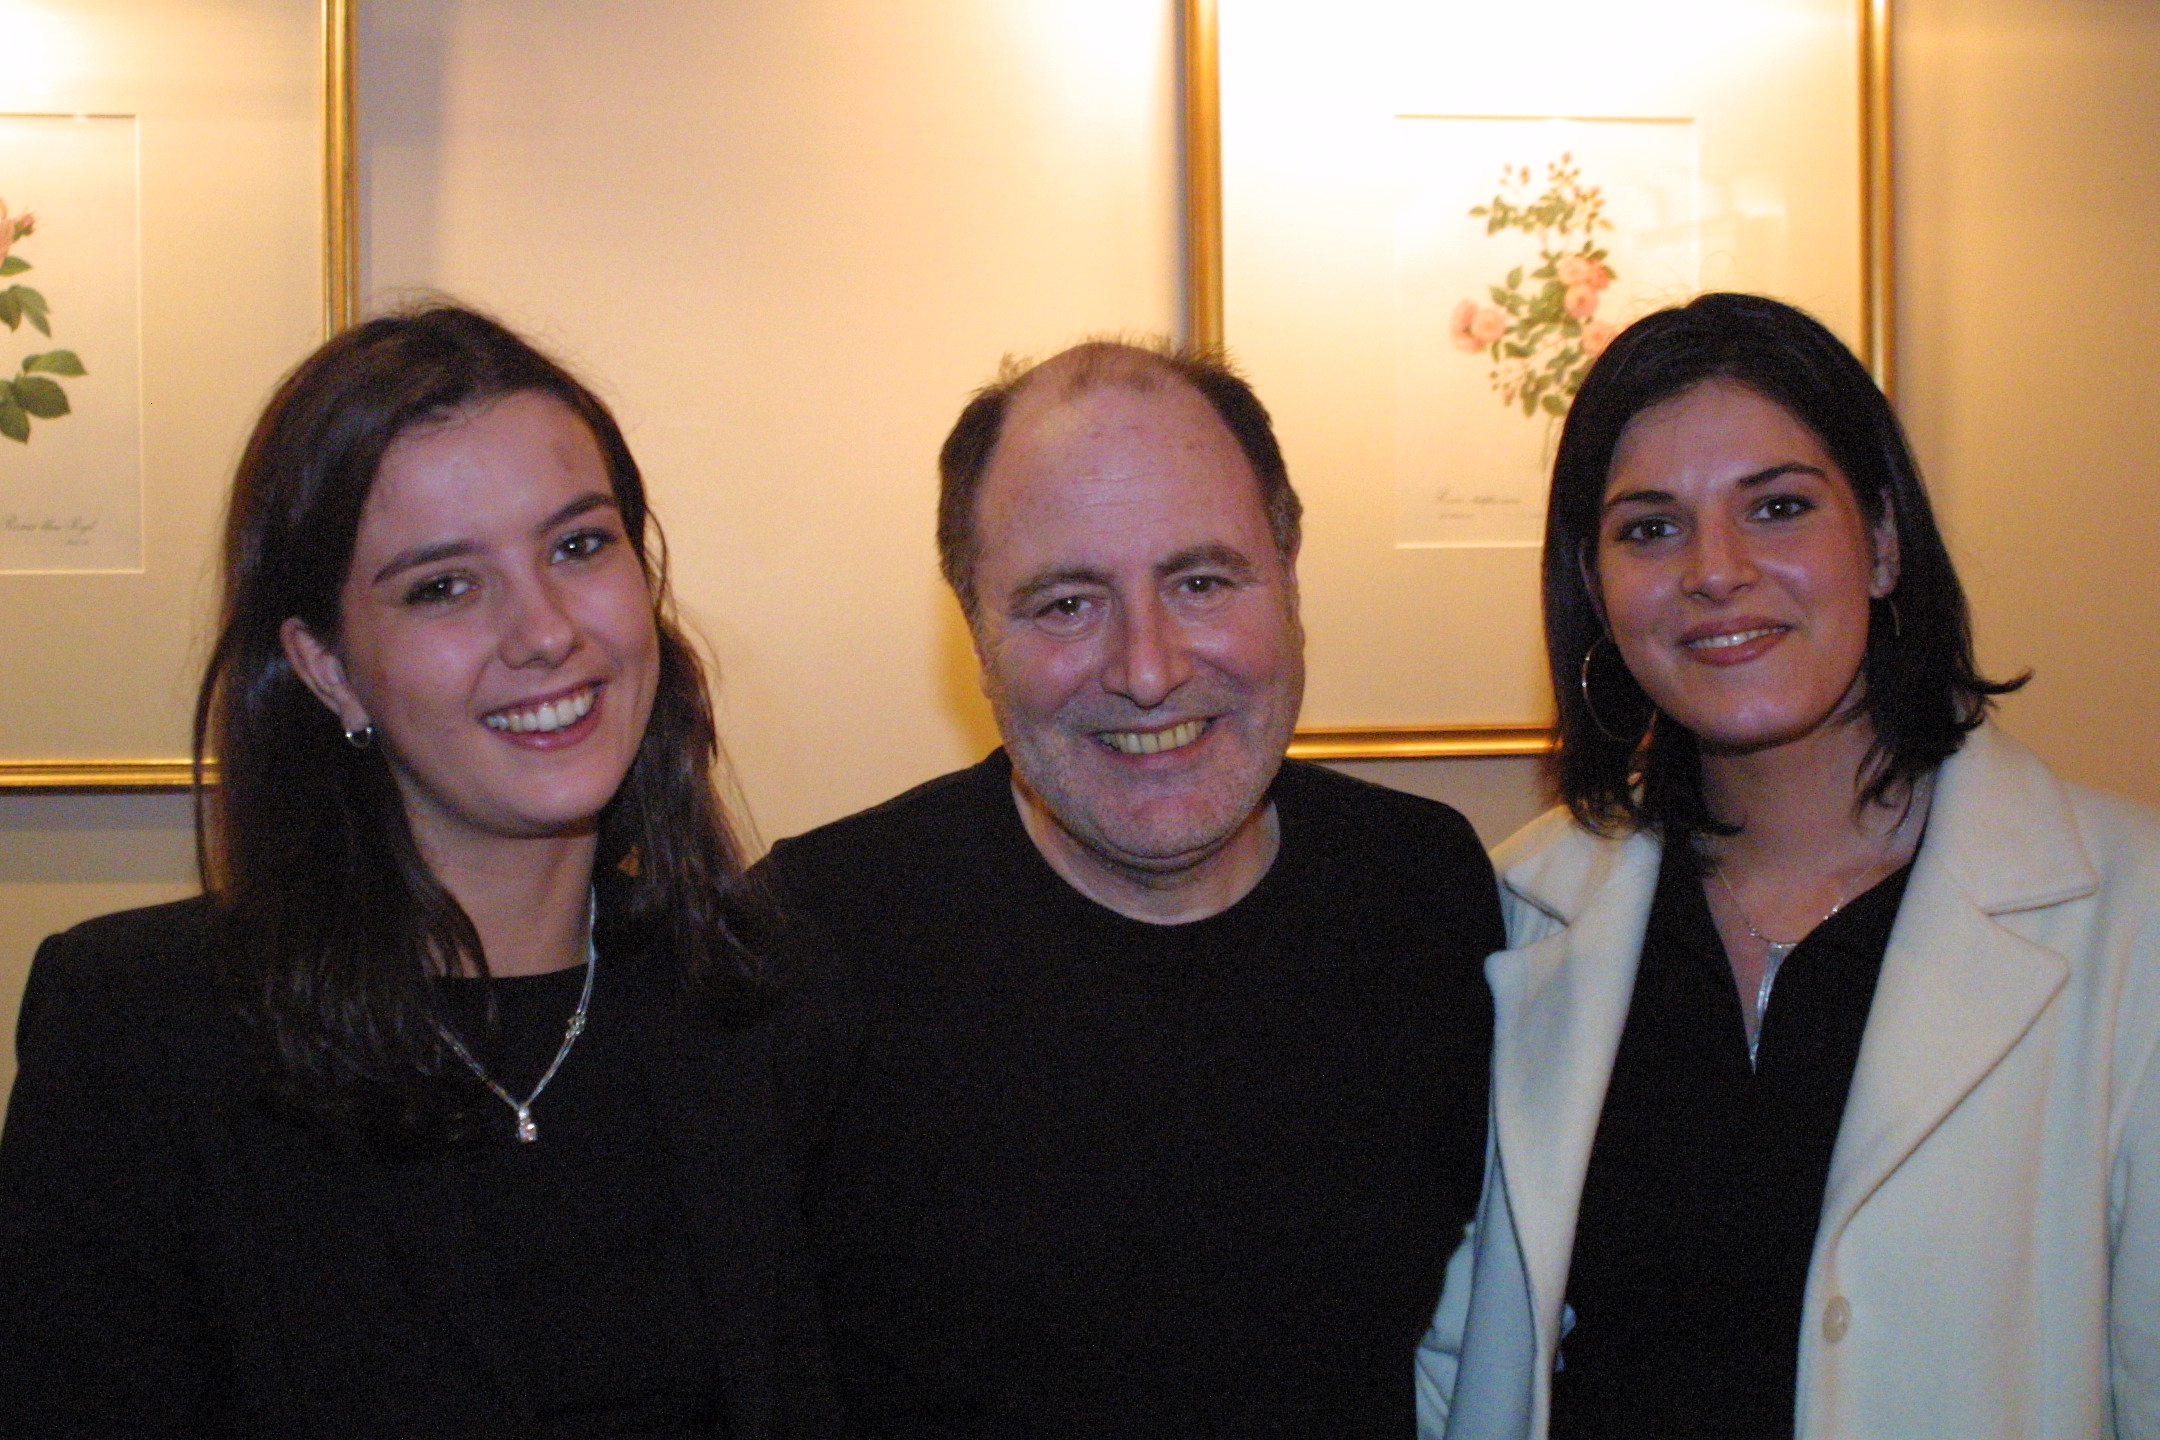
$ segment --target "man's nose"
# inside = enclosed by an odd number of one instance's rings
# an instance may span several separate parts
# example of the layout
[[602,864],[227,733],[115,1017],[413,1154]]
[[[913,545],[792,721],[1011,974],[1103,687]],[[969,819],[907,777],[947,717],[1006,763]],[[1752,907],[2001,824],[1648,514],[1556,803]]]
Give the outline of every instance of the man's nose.
[[1193,662],[1179,624],[1159,598],[1153,596],[1122,607],[1104,677],[1104,687],[1124,697],[1141,709],[1153,709],[1165,703],[1192,674]]

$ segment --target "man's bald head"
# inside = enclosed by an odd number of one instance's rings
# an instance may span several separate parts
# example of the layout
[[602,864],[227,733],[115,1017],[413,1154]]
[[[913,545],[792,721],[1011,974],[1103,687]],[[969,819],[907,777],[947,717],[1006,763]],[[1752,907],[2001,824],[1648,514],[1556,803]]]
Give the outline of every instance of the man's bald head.
[[1040,405],[1056,405],[1110,385],[1145,393],[1166,385],[1186,384],[1204,398],[1236,442],[1252,468],[1273,543],[1285,561],[1295,557],[1300,538],[1301,503],[1291,486],[1268,414],[1249,385],[1215,350],[1091,340],[1034,365],[1008,357],[994,380],[971,399],[941,449],[937,539],[942,571],[972,623],[976,616],[977,513],[981,484],[1009,418]]

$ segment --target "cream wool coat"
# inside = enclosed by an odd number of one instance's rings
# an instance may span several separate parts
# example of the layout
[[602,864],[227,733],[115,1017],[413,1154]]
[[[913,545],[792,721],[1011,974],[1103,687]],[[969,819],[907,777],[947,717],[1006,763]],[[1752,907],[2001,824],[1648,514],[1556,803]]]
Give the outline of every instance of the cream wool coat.
[[[2022,745],[1988,725],[1942,766],[1928,829],[1889,941],[1835,1150],[1808,1278],[1800,1346],[1796,1433],[1803,1440],[1868,1437],[2027,1440],[2160,1436],[2160,851],[2160,814],[2060,781]],[[1459,1440],[1545,1436],[1579,1196],[1632,989],[1661,854],[1653,835],[1600,840],[1557,811],[1528,826],[1497,853],[1511,946],[1486,962],[1496,1004],[1493,1114],[1485,1197],[1418,1360],[1421,1435]]]

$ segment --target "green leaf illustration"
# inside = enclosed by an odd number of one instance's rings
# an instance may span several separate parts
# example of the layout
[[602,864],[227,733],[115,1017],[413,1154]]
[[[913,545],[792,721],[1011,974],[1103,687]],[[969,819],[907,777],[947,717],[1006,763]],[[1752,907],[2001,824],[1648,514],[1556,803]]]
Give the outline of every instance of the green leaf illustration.
[[22,317],[22,308],[19,299],[12,290],[0,292],[0,322],[4,322],[11,332],[19,327]]
[[1546,395],[1543,399],[1542,404],[1545,411],[1549,414],[1557,417],[1565,415],[1566,407],[1557,395]]
[[1509,271],[1505,283],[1508,289],[1514,289],[1520,286],[1523,274],[1522,267],[1518,266]]
[[11,255],[0,261],[0,277],[10,276],[24,272],[32,268],[29,262],[16,255]]
[[25,412],[40,419],[55,419],[70,413],[70,406],[64,389],[55,381],[39,376],[23,375],[9,381],[9,388],[14,402]]
[[29,417],[14,401],[11,395],[0,399],[0,434],[21,443],[27,443],[30,431]]
[[44,373],[73,377],[85,376],[88,372],[76,354],[69,350],[60,349],[29,356],[21,363],[24,373]]
[[10,291],[18,296],[23,315],[35,328],[49,337],[51,333],[47,303],[41,293],[28,287],[19,285],[10,287]]

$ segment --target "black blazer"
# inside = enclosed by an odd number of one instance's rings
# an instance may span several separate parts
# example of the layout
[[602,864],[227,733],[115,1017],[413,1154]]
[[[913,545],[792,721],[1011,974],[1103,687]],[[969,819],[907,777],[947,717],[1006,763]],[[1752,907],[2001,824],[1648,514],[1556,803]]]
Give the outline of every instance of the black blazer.
[[[388,1162],[328,1146],[259,1106],[242,1028],[213,987],[201,899],[100,918],[43,944],[31,973],[18,1032],[19,1072],[0,1143],[0,1436],[515,1437],[532,1433],[532,1416],[467,1233],[474,1217],[438,1164]],[[829,1433],[832,1412],[827,1367],[804,1255],[797,1184],[800,1137],[839,1075],[837,1009],[797,1002],[759,1024],[730,1030],[696,1024],[649,978],[639,977],[634,998],[646,1092],[662,1132],[704,1293],[717,1298],[718,1368],[732,1440]]]

